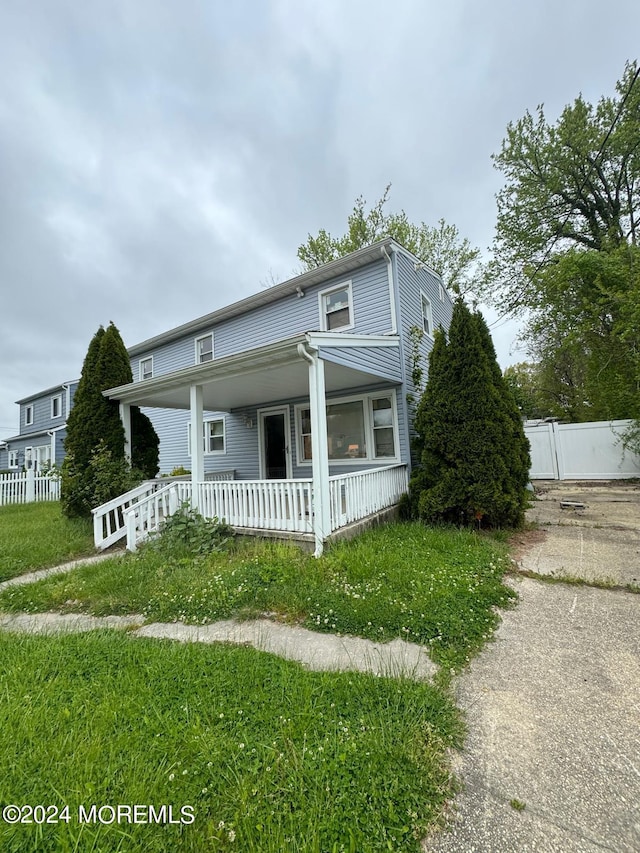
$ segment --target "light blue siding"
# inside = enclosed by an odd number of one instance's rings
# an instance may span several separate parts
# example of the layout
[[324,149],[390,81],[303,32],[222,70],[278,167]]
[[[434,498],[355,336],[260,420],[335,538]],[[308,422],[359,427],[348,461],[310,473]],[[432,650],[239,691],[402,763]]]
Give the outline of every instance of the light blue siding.
[[391,330],[391,312],[386,263],[383,259],[354,272],[348,277],[339,277],[305,289],[303,298],[293,294],[222,322],[214,328],[185,336],[175,341],[135,355],[131,361],[134,381],[139,379],[139,361],[152,356],[155,377],[195,364],[195,339],[212,330],[214,337],[214,358],[220,358],[274,342],[301,333],[320,330],[321,325],[319,293],[347,281],[351,281],[355,327],[349,329],[348,334],[388,334]]
[[428,358],[433,346],[433,337],[425,334],[419,346],[419,364],[423,371],[422,389],[416,388],[412,379],[413,361],[413,350],[410,331],[414,327],[422,328],[422,311],[421,294],[424,293],[431,303],[434,328],[442,327],[448,331],[452,314],[452,300],[448,293],[441,285],[440,279],[428,269],[414,269],[414,259],[402,252],[396,252],[395,259],[399,312],[399,330],[402,342],[402,357],[404,366],[405,394],[409,435],[407,440],[412,440],[414,434],[413,421],[416,406],[428,375]]
[[320,347],[319,352],[320,357],[328,361],[358,370],[368,372],[376,376],[395,382],[400,382],[402,377],[399,347]]

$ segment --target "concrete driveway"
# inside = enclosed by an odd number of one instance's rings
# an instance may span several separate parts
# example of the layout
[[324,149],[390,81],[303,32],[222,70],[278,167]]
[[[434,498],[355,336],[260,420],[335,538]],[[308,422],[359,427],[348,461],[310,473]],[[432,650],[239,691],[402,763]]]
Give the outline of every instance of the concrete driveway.
[[617,590],[573,585],[515,576],[512,582],[521,597],[517,607],[502,614],[502,624],[495,639],[457,681],[457,699],[466,712],[470,735],[456,767],[465,787],[453,807],[448,831],[431,837],[423,848],[431,852],[548,853],[611,851],[640,851],[640,595],[624,587],[640,585],[640,487],[636,484],[539,483],[540,498],[527,514],[541,525],[539,530],[521,540],[515,551],[520,567],[548,576],[563,574],[617,584]]

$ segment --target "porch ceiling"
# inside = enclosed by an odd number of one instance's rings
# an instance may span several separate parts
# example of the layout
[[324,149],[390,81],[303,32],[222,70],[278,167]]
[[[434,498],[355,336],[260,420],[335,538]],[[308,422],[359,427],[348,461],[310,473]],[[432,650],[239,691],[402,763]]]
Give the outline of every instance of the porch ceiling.
[[[227,411],[249,405],[270,403],[295,397],[307,397],[309,393],[309,364],[298,352],[299,343],[315,350],[322,336],[314,333],[295,336],[286,340],[187,368],[142,382],[135,382],[103,392],[107,397],[132,405],[165,408],[190,409],[190,385],[195,384],[203,387],[203,407],[205,411]],[[326,360],[325,365],[325,383],[328,394],[383,380],[381,376],[369,370],[351,368]],[[368,346],[398,346],[397,339],[371,337]],[[342,336],[341,345],[349,341],[354,345],[368,345],[362,338]]]

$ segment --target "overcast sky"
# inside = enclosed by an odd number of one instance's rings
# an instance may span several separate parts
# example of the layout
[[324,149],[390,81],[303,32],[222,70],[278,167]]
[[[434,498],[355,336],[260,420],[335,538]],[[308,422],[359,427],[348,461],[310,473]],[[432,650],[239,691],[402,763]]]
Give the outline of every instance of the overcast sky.
[[[500,178],[489,157],[499,149],[507,123],[543,101],[550,120],[581,91],[589,101],[612,93],[626,61],[639,55],[640,3],[631,0],[531,0],[526,4],[511,0],[396,0],[392,3],[375,0],[179,0],[0,0],[0,438],[18,432],[17,399],[78,376],[88,344],[99,325],[114,320],[128,346],[255,292],[272,279],[281,280],[298,271],[297,246],[322,226],[339,235],[358,194],[373,203],[392,182],[389,212],[404,209],[412,220],[435,224],[442,216],[483,251],[491,244]],[[492,328],[502,366],[525,357],[512,348],[517,327],[499,322]]]

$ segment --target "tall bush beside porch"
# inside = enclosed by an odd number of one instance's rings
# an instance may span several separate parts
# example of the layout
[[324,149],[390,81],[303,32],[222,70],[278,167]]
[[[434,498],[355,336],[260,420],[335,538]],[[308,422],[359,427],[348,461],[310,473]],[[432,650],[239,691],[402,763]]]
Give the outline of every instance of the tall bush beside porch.
[[514,399],[502,379],[486,324],[480,315],[472,313],[461,298],[455,302],[448,343],[442,330],[438,330],[430,359],[429,378],[416,415],[416,447],[420,461],[411,478],[409,500],[412,514],[427,521],[494,527],[517,527],[523,523],[528,473],[528,446]]

